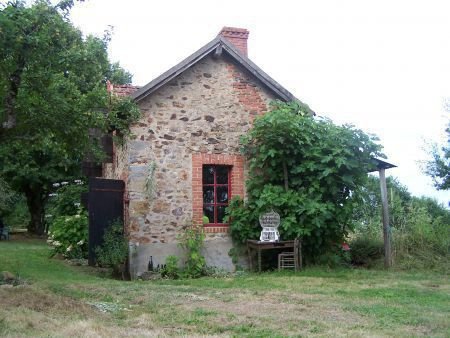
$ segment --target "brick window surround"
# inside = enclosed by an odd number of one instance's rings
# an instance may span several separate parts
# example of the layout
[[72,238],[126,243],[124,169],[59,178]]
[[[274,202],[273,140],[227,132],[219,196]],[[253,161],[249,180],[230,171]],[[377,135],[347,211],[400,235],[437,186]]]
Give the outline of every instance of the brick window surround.
[[[216,165],[231,166],[231,194],[229,197],[229,201],[234,196],[240,195],[239,196],[244,197],[244,157],[240,155],[210,154],[201,153],[201,154],[192,154],[192,178],[193,218],[192,220],[194,225],[203,225],[203,188],[202,184],[203,172],[203,165]],[[205,227],[205,232],[214,233],[228,232],[228,225],[222,226],[211,226]]]

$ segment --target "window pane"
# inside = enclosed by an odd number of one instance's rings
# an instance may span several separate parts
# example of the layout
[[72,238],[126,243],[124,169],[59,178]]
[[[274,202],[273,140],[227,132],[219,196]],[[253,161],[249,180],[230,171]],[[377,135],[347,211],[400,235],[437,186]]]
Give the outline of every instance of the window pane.
[[217,186],[216,190],[217,192],[217,202],[215,203],[228,203],[228,186]]
[[225,166],[220,166],[218,167],[217,168],[216,174],[217,176],[217,184],[228,184],[228,176],[229,168]]
[[214,203],[214,186],[203,186],[203,203],[207,203],[210,204]]
[[225,212],[225,208],[228,206],[217,206],[217,223],[224,223]]
[[203,209],[203,215],[207,217],[208,217],[209,222],[207,223],[214,223],[214,207],[212,206],[204,206]]
[[203,184],[214,184],[214,169],[216,169],[212,166],[203,166]]

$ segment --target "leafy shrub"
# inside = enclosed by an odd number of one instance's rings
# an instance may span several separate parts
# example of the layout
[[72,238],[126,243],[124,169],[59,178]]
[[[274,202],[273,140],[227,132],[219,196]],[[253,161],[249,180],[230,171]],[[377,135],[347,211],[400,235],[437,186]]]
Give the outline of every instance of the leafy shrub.
[[[450,269],[448,257],[450,252],[450,236],[448,236],[448,230],[450,226],[450,211],[432,198],[412,196],[405,186],[401,185],[396,179],[388,178],[387,183],[389,194],[389,206],[393,260],[395,265],[400,268],[409,269],[416,268],[420,269],[427,268]],[[379,184],[379,178],[371,177],[359,193],[361,197],[361,204],[355,209],[356,233],[355,239],[352,243],[352,256],[355,256],[356,263],[364,264],[373,262],[373,259],[366,259],[370,250],[374,250],[373,255],[375,255],[377,245],[370,245],[375,240],[381,248],[380,258],[383,252],[382,245],[381,202]],[[358,250],[355,246],[355,241],[357,246],[361,246],[361,250],[369,252],[359,256]]]
[[128,256],[128,242],[124,234],[122,222],[118,220],[113,222],[110,226],[106,228],[103,238],[103,244],[95,248],[96,258],[98,264],[103,267],[111,267],[115,275],[123,274],[123,268]]
[[16,193],[13,198],[13,202],[11,206],[10,206],[8,210],[4,210],[3,214],[5,223],[9,226],[13,228],[26,228],[26,227],[30,220],[30,216],[27,205],[25,196],[22,194]]
[[304,256],[314,262],[317,257],[331,249],[334,243],[341,243],[353,226],[352,218],[355,200],[353,191],[366,181],[368,171],[374,167],[372,157],[381,155],[379,146],[375,143],[376,139],[349,125],[337,126],[327,119],[312,117],[309,108],[295,102],[287,103],[275,102],[271,111],[256,119],[252,128],[247,135],[242,138],[243,151],[248,159],[250,178],[247,182],[248,199],[246,203],[238,202],[232,203],[228,209],[228,215],[231,222],[231,233],[234,239],[242,242],[249,238],[254,238],[260,230],[258,223],[259,215],[272,209],[279,213],[281,217],[280,234],[282,239],[292,239],[302,237]]
[[52,215],[54,217],[65,215],[74,215],[77,213],[81,203],[81,194],[87,191],[87,186],[81,183],[78,179],[76,184],[71,184],[67,182],[63,182],[64,186],[59,183],[54,184],[58,186],[54,194],[52,194],[47,207],[47,213]]
[[179,238],[179,243],[180,247],[186,250],[187,257],[183,271],[183,275],[188,278],[197,278],[206,274],[205,270],[206,266],[206,261],[201,252],[203,246],[203,242],[205,237],[202,227],[191,226],[186,228],[183,234]]
[[0,216],[5,212],[7,211],[13,206],[15,194],[14,192],[3,178],[0,177]]
[[245,204],[243,200],[240,196],[234,196],[231,200],[226,210],[226,222],[229,222],[230,226],[230,233],[232,238],[238,243],[245,244],[247,239],[255,239],[259,238],[261,230],[256,212],[253,205]]
[[358,237],[350,242],[350,249],[351,261],[353,265],[369,266],[373,264],[377,260],[381,259],[383,256],[384,248],[384,244],[382,240],[374,238],[366,237]]
[[51,247],[51,257],[57,254],[61,254],[66,258],[72,259],[75,258],[86,258],[88,253],[88,246],[87,242],[88,238],[88,217],[86,212],[81,209],[80,208],[77,214],[70,216],[59,216],[53,221],[49,233],[49,237],[47,241]]
[[393,250],[397,263],[406,268],[432,268],[439,267],[449,269],[448,259],[450,252],[450,238],[448,234],[450,224],[442,217],[433,217],[429,212],[425,206],[413,203],[408,209],[408,219],[404,226],[398,228],[394,228],[392,232]]
[[178,279],[180,276],[180,270],[178,266],[178,262],[179,260],[177,256],[173,255],[169,255],[166,259],[164,267],[161,270],[161,276],[167,278],[174,279]]

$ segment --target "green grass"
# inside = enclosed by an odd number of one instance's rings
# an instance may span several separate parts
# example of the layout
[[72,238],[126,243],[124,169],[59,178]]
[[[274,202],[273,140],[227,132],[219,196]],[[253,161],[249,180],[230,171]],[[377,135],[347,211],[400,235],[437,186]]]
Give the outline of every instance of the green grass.
[[36,240],[0,242],[0,271],[7,270],[19,276],[26,284],[15,287],[0,287],[0,337],[90,337],[195,336],[275,337],[296,336],[383,336],[408,337],[413,336],[450,337],[450,285],[446,273],[422,271],[409,272],[399,271],[310,268],[296,274],[291,272],[251,274],[225,278],[206,278],[187,280],[171,280],[122,282],[106,278],[93,268],[72,266],[61,260],[49,258],[45,242]]

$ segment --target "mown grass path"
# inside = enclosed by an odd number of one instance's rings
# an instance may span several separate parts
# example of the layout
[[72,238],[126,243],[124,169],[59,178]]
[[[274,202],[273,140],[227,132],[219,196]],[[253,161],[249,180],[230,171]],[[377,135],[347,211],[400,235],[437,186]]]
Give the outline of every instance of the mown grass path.
[[36,240],[0,242],[0,271],[6,270],[19,275],[26,283],[16,287],[0,287],[0,337],[121,337],[174,336],[240,336],[261,337],[310,336],[357,337],[378,336],[404,337],[409,336],[450,337],[450,284],[447,275],[434,272],[411,272],[313,268],[299,273],[279,273],[245,274],[237,277],[171,281],[167,280],[152,282],[122,282],[103,277],[94,269],[70,265],[62,260],[48,258],[48,251],[45,242]]

